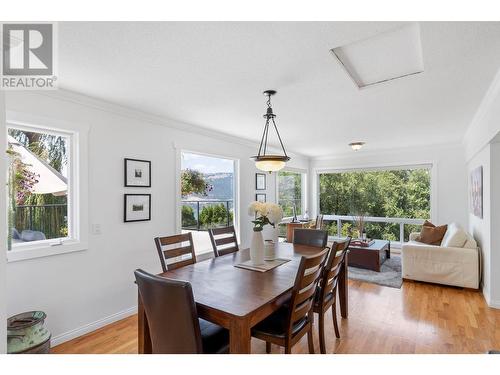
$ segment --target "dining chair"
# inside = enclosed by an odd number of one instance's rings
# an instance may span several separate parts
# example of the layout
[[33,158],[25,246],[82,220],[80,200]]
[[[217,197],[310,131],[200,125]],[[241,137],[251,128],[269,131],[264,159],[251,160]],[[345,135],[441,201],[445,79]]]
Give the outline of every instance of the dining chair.
[[[161,237],[157,237],[154,239],[164,273],[165,272],[188,265],[196,263],[196,259],[192,236],[191,232],[188,233],[170,236]],[[172,258],[181,258],[176,260],[172,260]],[[188,243],[187,245],[183,245],[184,243]],[[187,258],[186,255],[190,255]]]
[[285,354],[290,354],[293,346],[306,334],[308,335],[308,345],[310,354],[314,354],[313,329],[313,306],[316,290],[322,271],[324,262],[330,249],[326,248],[315,256],[302,256],[292,291],[291,299],[272,314],[252,328],[252,336],[262,340],[266,342],[266,352],[270,354],[271,348],[271,344],[276,344],[285,348]]
[[217,325],[204,320],[198,317],[190,282],[174,280],[156,276],[137,268],[134,273],[147,319],[151,338],[153,354],[192,354],[201,353],[210,354],[227,353],[229,348],[229,331]]
[[340,338],[337,320],[336,298],[338,281],[340,273],[351,239],[349,236],[345,241],[338,242],[334,242],[327,260],[324,264],[320,281],[317,290],[313,310],[319,315],[318,323],[320,350],[322,354],[326,354],[324,324],[324,316],[331,306],[334,329],[336,337]]
[[293,243],[296,244],[320,247],[325,248],[327,245],[327,241],[328,235],[327,231],[321,230],[311,229],[297,228],[294,230]]
[[323,215],[321,214],[316,216],[315,228],[313,229],[320,230],[321,230],[323,226]]
[[209,234],[213,249],[214,255],[216,257],[239,251],[238,243],[234,226],[227,226],[229,227],[217,228],[209,229]]

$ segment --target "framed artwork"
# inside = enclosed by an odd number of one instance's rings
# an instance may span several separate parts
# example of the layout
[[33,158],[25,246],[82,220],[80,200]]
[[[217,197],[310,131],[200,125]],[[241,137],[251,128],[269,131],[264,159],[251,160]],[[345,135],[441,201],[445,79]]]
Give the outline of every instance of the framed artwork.
[[134,159],[124,158],[124,187],[151,187],[151,163],[150,161]]
[[124,222],[128,222],[147,221],[151,220],[151,194],[124,194]]
[[471,171],[470,178],[470,192],[471,212],[476,216],[483,219],[483,170],[482,166],[480,166]]
[[266,174],[262,173],[256,173],[256,190],[266,190]]
[[257,193],[255,196],[255,200],[259,202],[263,202],[262,203],[266,202],[266,194],[262,193]]

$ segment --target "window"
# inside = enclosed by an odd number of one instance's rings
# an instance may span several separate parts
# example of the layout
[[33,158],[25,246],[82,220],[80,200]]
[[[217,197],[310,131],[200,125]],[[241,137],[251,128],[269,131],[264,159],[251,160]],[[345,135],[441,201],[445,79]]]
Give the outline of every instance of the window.
[[360,235],[357,231],[359,225],[355,222],[360,218],[372,217],[379,218],[395,218],[400,220],[390,220],[366,221],[364,227],[367,237],[383,239],[394,241],[408,240],[409,233],[419,229],[418,221],[430,218],[431,196],[431,175],[430,166],[410,167],[386,170],[356,170],[352,171],[319,173],[319,209],[322,214],[329,215],[336,215],[335,221],[326,222],[330,235],[338,235],[339,228],[342,236],[350,235],[356,237]]
[[48,122],[47,119],[18,114],[11,112],[7,124],[7,151],[9,156],[8,193],[7,197],[8,237],[7,256],[9,262],[87,249],[88,216],[87,201],[88,186],[87,153],[86,149],[88,128],[82,125],[64,124],[56,121],[54,129],[37,124]]
[[304,173],[292,171],[279,171],[277,174],[278,204],[283,208],[284,217],[293,217],[295,211],[296,215],[302,215],[305,211],[305,182],[306,178]]
[[212,247],[207,229],[235,225],[235,204],[236,200],[235,191],[236,173],[235,160],[214,156],[210,156],[192,152],[181,151],[181,160],[180,182],[181,188],[181,225],[183,232],[192,231],[196,251],[201,253],[211,251]]

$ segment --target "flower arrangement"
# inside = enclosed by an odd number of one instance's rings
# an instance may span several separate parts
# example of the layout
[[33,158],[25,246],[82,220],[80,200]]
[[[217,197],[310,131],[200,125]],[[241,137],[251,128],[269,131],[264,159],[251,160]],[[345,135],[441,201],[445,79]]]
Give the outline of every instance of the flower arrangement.
[[265,203],[254,201],[249,206],[248,211],[250,216],[254,216],[256,218],[252,222],[254,225],[253,232],[258,232],[262,231],[264,226],[269,224],[274,228],[281,220],[283,216],[283,212],[280,206],[276,204],[272,203]]

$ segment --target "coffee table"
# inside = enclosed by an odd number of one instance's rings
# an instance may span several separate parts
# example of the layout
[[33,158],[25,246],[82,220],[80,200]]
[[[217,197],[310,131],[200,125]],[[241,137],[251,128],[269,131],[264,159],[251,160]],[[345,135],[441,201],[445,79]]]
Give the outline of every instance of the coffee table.
[[354,267],[367,269],[379,272],[384,261],[390,257],[390,241],[384,240],[376,240],[373,244],[368,247],[350,245],[349,248],[348,265]]

